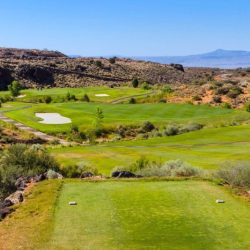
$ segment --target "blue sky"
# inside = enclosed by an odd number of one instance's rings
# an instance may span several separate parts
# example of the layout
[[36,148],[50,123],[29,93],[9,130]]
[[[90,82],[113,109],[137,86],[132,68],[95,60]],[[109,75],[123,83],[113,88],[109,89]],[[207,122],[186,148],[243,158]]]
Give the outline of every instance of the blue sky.
[[0,47],[34,48],[59,50],[72,55],[79,54],[85,56],[105,56],[109,55],[140,56],[181,55],[195,54],[214,50],[219,48],[230,49],[250,50],[250,33],[249,29],[250,13],[250,0],[244,0],[39,0],[0,0]]

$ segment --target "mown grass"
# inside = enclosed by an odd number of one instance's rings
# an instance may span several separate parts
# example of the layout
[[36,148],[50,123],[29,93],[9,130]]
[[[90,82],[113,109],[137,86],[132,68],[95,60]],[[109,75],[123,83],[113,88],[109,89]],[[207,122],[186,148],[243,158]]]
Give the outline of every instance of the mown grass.
[[54,211],[58,195],[61,188],[62,182],[57,180],[55,181],[45,181],[38,184],[30,189],[24,203],[19,206],[16,206],[16,211],[7,218],[0,222],[0,249],[6,250],[21,249],[27,250],[42,249],[47,249],[46,244],[52,232],[53,228]]
[[[49,249],[136,249],[219,249],[250,249],[249,230],[250,219],[249,205],[234,198],[224,190],[210,183],[197,181],[167,182],[146,182],[142,181],[136,182],[125,182],[65,183],[55,211],[55,227],[49,245]],[[225,200],[226,204],[216,204],[215,200],[219,198]],[[73,200],[78,202],[77,206],[68,206],[68,202]]]
[[171,137],[154,138],[146,140],[124,141],[89,146],[75,147],[62,147],[50,149],[51,153],[56,157],[63,167],[67,167],[67,165],[80,164],[90,165],[98,168],[101,173],[109,175],[112,169],[117,166],[127,166],[142,156],[146,156],[148,159],[162,161],[180,159],[198,167],[206,169],[217,169],[228,161],[233,162],[250,161],[250,125],[243,125],[241,126],[235,126],[219,128],[207,129]]
[[210,107],[205,105],[197,106],[186,104],[138,104],[134,105],[130,104],[115,104],[79,103],[58,103],[54,104],[38,104],[29,109],[13,111],[6,113],[7,116],[34,128],[35,128],[44,132],[52,133],[65,132],[69,131],[71,124],[55,125],[40,124],[39,119],[35,115],[36,112],[55,112],[71,119],[73,124],[78,125],[82,131],[92,127],[97,107],[103,108],[104,116],[103,125],[109,127],[115,127],[119,125],[137,124],[141,124],[146,121],[149,121],[157,125],[160,125],[172,123],[180,123],[184,124],[191,123],[201,123],[210,126],[219,126],[232,123],[236,121],[242,121],[250,119],[250,114],[244,111],[239,111],[227,109]]
[[[126,87],[112,88],[106,87],[93,87],[71,88],[51,88],[39,90],[37,89],[30,89],[22,90],[20,94],[25,96],[17,99],[20,101],[32,101],[32,98],[36,97],[37,98],[47,96],[51,96],[54,101],[59,101],[69,93],[76,96],[79,100],[86,94],[90,97],[90,101],[99,102],[109,102],[121,98],[129,96],[145,94],[150,92],[150,91],[139,88]],[[6,96],[10,95],[10,91],[0,91],[0,96]],[[94,96],[97,94],[105,94],[109,95],[105,97],[100,97]]]

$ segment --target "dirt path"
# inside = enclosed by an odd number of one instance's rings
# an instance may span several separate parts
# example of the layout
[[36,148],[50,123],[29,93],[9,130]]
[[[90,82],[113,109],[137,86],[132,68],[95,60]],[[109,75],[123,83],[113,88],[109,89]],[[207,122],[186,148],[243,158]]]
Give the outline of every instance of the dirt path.
[[65,145],[70,145],[70,142],[67,141],[47,134],[34,129],[16,121],[5,116],[3,112],[0,112],[0,120],[2,120],[4,122],[12,124],[16,127],[21,130],[26,131],[32,134],[41,139],[49,142],[54,141],[58,141],[60,144]]

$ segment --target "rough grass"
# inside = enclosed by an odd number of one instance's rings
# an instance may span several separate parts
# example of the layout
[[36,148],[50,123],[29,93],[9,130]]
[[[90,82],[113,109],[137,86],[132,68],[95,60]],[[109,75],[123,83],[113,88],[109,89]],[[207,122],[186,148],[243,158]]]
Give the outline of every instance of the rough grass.
[[206,129],[176,136],[170,137],[147,139],[149,140],[126,141],[116,142],[90,146],[78,147],[67,147],[55,148],[50,150],[63,166],[78,164],[85,164],[97,167],[100,172],[109,175],[111,170],[117,166],[127,166],[142,156],[146,156],[148,159],[162,161],[180,159],[192,165],[206,169],[216,169],[228,161],[233,162],[250,161],[250,125],[243,126],[237,126],[221,128]]
[[[195,181],[171,182],[115,182],[93,183],[68,183],[64,185],[62,192],[55,211],[55,226],[49,245],[49,249],[167,249],[250,249],[249,235],[250,231],[249,226],[250,221],[249,206],[237,200],[220,188],[208,183]],[[76,200],[78,205],[72,208],[66,204],[71,200]],[[216,204],[215,200],[219,198],[225,200],[226,204]]]
[[104,115],[104,126],[115,126],[127,124],[141,124],[146,121],[149,121],[157,125],[160,125],[172,123],[180,123],[184,124],[191,123],[200,123],[205,124],[208,126],[218,126],[227,125],[237,121],[243,121],[250,118],[250,113],[243,111],[239,111],[227,109],[210,107],[205,105],[197,106],[186,104],[138,104],[134,105],[128,104],[118,104],[114,105],[110,104],[84,103],[58,103],[54,104],[38,104],[29,109],[19,110],[13,111],[6,113],[7,116],[34,128],[38,129],[44,132],[64,132],[69,131],[71,125],[67,124],[54,126],[55,125],[40,124],[39,119],[35,115],[36,112],[56,112],[71,119],[74,124],[79,126],[82,130],[87,129],[93,126],[93,121],[95,118],[96,108],[98,107],[102,108]]
[[6,250],[21,249],[29,250],[40,249],[49,249],[46,246],[47,241],[53,229],[54,210],[59,193],[62,183],[61,181],[57,181],[45,181],[40,183],[31,189],[30,189],[28,194],[24,203],[16,207],[16,211],[7,218],[0,222],[0,249]]

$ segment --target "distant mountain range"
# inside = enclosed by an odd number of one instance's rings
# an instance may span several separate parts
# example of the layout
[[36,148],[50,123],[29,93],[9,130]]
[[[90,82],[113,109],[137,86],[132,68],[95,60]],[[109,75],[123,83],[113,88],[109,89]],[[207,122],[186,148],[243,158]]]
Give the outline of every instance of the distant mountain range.
[[181,64],[186,67],[207,67],[227,69],[232,69],[241,67],[243,68],[250,67],[250,52],[246,51],[236,51],[219,49],[209,53],[195,55],[185,56],[171,56],[149,57],[137,57],[133,58],[136,59],[154,62],[166,64],[174,63],[177,64]]

